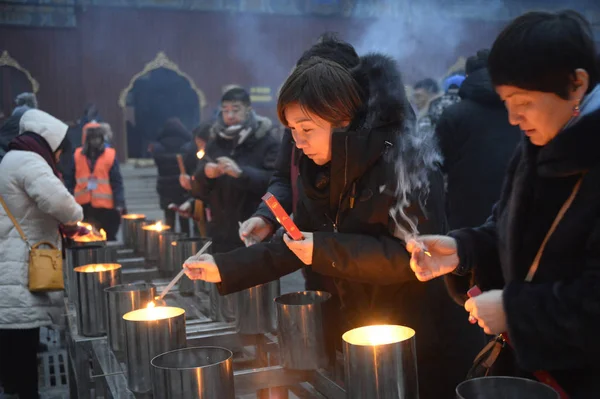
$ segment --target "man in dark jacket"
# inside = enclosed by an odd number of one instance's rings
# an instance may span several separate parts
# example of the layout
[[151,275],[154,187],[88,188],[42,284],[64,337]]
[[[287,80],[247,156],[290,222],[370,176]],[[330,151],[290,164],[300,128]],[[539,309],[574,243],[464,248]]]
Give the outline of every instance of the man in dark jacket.
[[510,124],[505,106],[493,88],[487,69],[487,50],[482,50],[475,56],[469,58],[466,67],[467,77],[461,86],[459,93],[462,101],[447,108],[437,124],[436,131],[444,160],[443,171],[447,177],[447,216],[450,229],[480,226],[490,214],[493,204],[498,200],[507,166],[521,136],[519,128]]
[[[174,204],[178,205],[184,203],[188,198],[186,190],[182,188],[179,181],[181,172],[178,165],[177,155],[185,154],[187,147],[192,141],[192,135],[178,118],[171,118],[165,123],[158,136],[156,142],[151,143],[150,149],[158,170],[157,189],[160,201],[160,206],[165,215],[165,222],[174,231],[177,214],[175,210],[168,209],[170,204]],[[189,234],[189,220],[179,217],[181,231]]]
[[211,219],[208,225],[208,234],[213,240],[213,252],[226,252],[244,245],[238,234],[239,222],[245,220],[253,214],[266,190],[273,171],[279,145],[278,140],[271,135],[272,122],[267,118],[256,115],[252,109],[249,94],[243,88],[233,88],[223,95],[221,103],[221,113],[212,128],[211,140],[206,149],[206,156],[200,161],[192,183],[192,193],[198,199],[202,200],[209,210]]
[[0,162],[8,150],[8,145],[12,139],[16,137],[19,133],[19,123],[22,115],[29,109],[37,109],[38,105],[36,97],[34,93],[20,93],[15,99],[15,107],[12,112],[11,116],[7,118],[0,128]]

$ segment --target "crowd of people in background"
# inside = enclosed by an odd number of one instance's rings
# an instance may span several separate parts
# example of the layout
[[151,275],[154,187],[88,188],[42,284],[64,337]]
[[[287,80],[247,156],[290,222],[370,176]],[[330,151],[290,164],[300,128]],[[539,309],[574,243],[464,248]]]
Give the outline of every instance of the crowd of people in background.
[[[254,111],[248,91],[238,86],[223,92],[217,116],[191,130],[175,116],[167,120],[148,149],[158,170],[157,189],[166,225],[180,232],[212,238],[214,254],[190,258],[184,266],[189,277],[217,283],[222,296],[302,270],[309,290],[325,290],[333,295],[326,310],[329,350],[339,349],[341,332],[375,321],[416,327],[420,398],[433,399],[453,396],[454,388],[472,369],[472,361],[485,343],[485,335],[508,332],[513,350],[494,366],[492,360],[485,372],[532,377],[534,371],[547,370],[572,399],[600,395],[596,358],[600,351],[595,335],[599,324],[600,166],[596,152],[600,130],[600,69],[589,23],[575,12],[556,13],[529,13],[512,22],[499,36],[491,49],[483,49],[467,58],[464,70],[439,79],[427,78],[415,83],[408,96],[397,64],[383,53],[359,56],[351,45],[328,33],[304,53],[282,87],[277,104],[278,117],[285,130],[282,139],[275,131],[280,125]],[[23,93],[16,97],[14,110],[0,128],[0,275],[0,381],[6,393],[22,399],[37,397],[37,352],[40,327],[50,325],[57,306],[55,294],[33,294],[27,290],[28,245],[17,232],[11,213],[32,242],[47,241],[61,247],[61,235],[77,234],[77,223],[83,220],[105,230],[109,241],[117,240],[121,216],[127,212],[124,184],[110,126],[101,119],[96,106],[88,106],[77,125],[70,127],[39,108],[34,93]],[[260,199],[268,191],[275,195],[303,232],[305,241],[292,241]],[[485,293],[469,300],[466,293],[476,283]],[[465,307],[474,326],[452,299]]]

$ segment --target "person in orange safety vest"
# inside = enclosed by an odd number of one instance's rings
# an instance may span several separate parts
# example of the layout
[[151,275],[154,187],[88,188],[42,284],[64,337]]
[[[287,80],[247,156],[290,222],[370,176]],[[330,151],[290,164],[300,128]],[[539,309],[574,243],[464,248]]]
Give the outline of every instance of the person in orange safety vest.
[[120,216],[126,212],[123,182],[115,150],[105,145],[105,138],[108,134],[106,124],[88,123],[83,129],[82,140],[83,146],[76,149],[74,156],[74,163],[75,167],[74,180],[70,184],[73,188],[73,194],[76,200],[83,208],[85,221],[106,231],[108,241],[115,241],[120,223]]

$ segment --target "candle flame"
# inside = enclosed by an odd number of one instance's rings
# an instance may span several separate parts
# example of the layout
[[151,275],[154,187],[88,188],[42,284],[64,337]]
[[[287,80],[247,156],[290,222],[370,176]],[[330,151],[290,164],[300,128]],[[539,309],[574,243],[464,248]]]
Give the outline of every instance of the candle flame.
[[106,241],[106,233],[104,229],[100,229],[100,231],[96,232],[91,224],[83,222],[78,222],[77,225],[84,228],[88,231],[85,235],[79,236],[74,237],[74,241],[79,242],[89,242]]
[[148,230],[161,232],[160,231],[168,230],[170,227],[171,226],[163,225],[161,221],[159,221],[156,223],[151,225],[147,225],[143,227],[143,230]]
[[127,214],[122,216],[123,219],[127,219],[131,220],[138,219],[144,219],[146,216],[143,214]]
[[342,336],[343,340],[353,345],[366,346],[374,346],[383,345],[400,342],[409,339],[415,335],[415,331],[408,327],[392,325],[374,325],[354,329],[347,332]]
[[[134,321],[138,322],[151,321],[166,319],[179,316],[185,313],[184,309],[176,307],[160,306],[150,307],[135,310],[127,313],[123,315],[123,319],[129,321]],[[151,302],[153,304],[155,303]]]
[[91,265],[86,265],[77,267],[74,269],[76,272],[87,273],[91,273],[104,272],[114,270],[121,268],[121,264],[89,264]]
[[198,159],[202,159],[205,155],[205,151],[206,150],[202,149],[198,151],[197,154],[196,153]]

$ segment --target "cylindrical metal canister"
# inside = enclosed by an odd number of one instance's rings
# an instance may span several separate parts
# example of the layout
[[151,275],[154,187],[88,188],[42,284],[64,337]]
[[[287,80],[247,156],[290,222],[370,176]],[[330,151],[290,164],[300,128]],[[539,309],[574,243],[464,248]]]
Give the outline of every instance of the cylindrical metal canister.
[[456,388],[457,399],[477,399],[481,398],[490,399],[503,399],[507,398],[514,399],[560,399],[559,393],[549,386],[539,382],[528,379],[504,376],[491,376],[471,379],[463,382]]
[[154,308],[148,308],[131,311],[123,316],[125,322],[126,340],[126,359],[129,390],[136,393],[149,393],[152,389],[151,360],[160,354],[170,351],[184,348],[186,344],[185,312],[183,308],[159,306]]
[[280,280],[278,279],[268,283],[256,286],[246,290],[237,293],[236,319],[236,328],[238,333],[249,335],[271,333],[276,332],[277,326],[277,317],[275,299],[280,296]]
[[134,283],[128,284],[116,285],[105,289],[107,308],[107,336],[110,348],[119,359],[123,359],[125,355],[125,348],[126,344],[125,335],[125,323],[122,317],[128,312],[146,307],[149,302],[153,301],[156,295],[156,290],[155,286],[149,283]]
[[145,256],[145,251],[146,241],[145,232],[143,229],[145,226],[154,224],[156,222],[153,220],[145,219],[134,223],[135,233],[134,252],[139,255]]
[[218,347],[193,347],[164,353],[152,359],[153,383],[153,390],[154,398],[169,399],[234,399],[235,395],[232,359],[233,355],[231,351]]
[[81,243],[70,242],[65,251],[66,257],[66,267],[64,268],[66,279],[66,285],[65,290],[70,301],[75,305],[77,304],[77,281],[76,274],[74,270],[76,267],[90,264],[105,263],[113,263],[117,261],[112,250],[106,247],[106,242],[102,241],[97,242]]
[[92,337],[105,335],[107,330],[107,312],[104,289],[120,284],[121,280],[121,265],[117,264],[91,264],[74,268],[77,276],[78,296],[77,310],[78,330],[80,335]]
[[158,261],[159,249],[159,238],[160,234],[164,231],[168,231],[170,227],[165,225],[160,224],[150,224],[142,227],[145,237],[145,257],[146,261],[154,262]]
[[283,366],[290,369],[303,370],[314,370],[327,367],[330,361],[326,347],[322,315],[322,306],[324,302],[331,298],[331,294],[321,291],[305,291],[286,294],[276,298],[279,348]]
[[346,384],[346,398],[351,399],[377,398],[384,399],[419,399],[416,356],[415,331],[407,327],[392,325],[376,325],[362,327],[351,330],[343,334],[344,348],[344,360]]
[[164,231],[158,236],[159,244],[158,269],[162,276],[167,277],[171,276],[174,277],[181,269],[181,264],[178,265],[176,259],[177,253],[177,241],[186,238],[187,235],[183,233],[179,233],[168,231]]
[[133,248],[135,243],[136,235],[136,228],[135,224],[145,220],[145,215],[141,214],[128,214],[122,216],[122,230],[123,242],[125,246],[129,248]]

